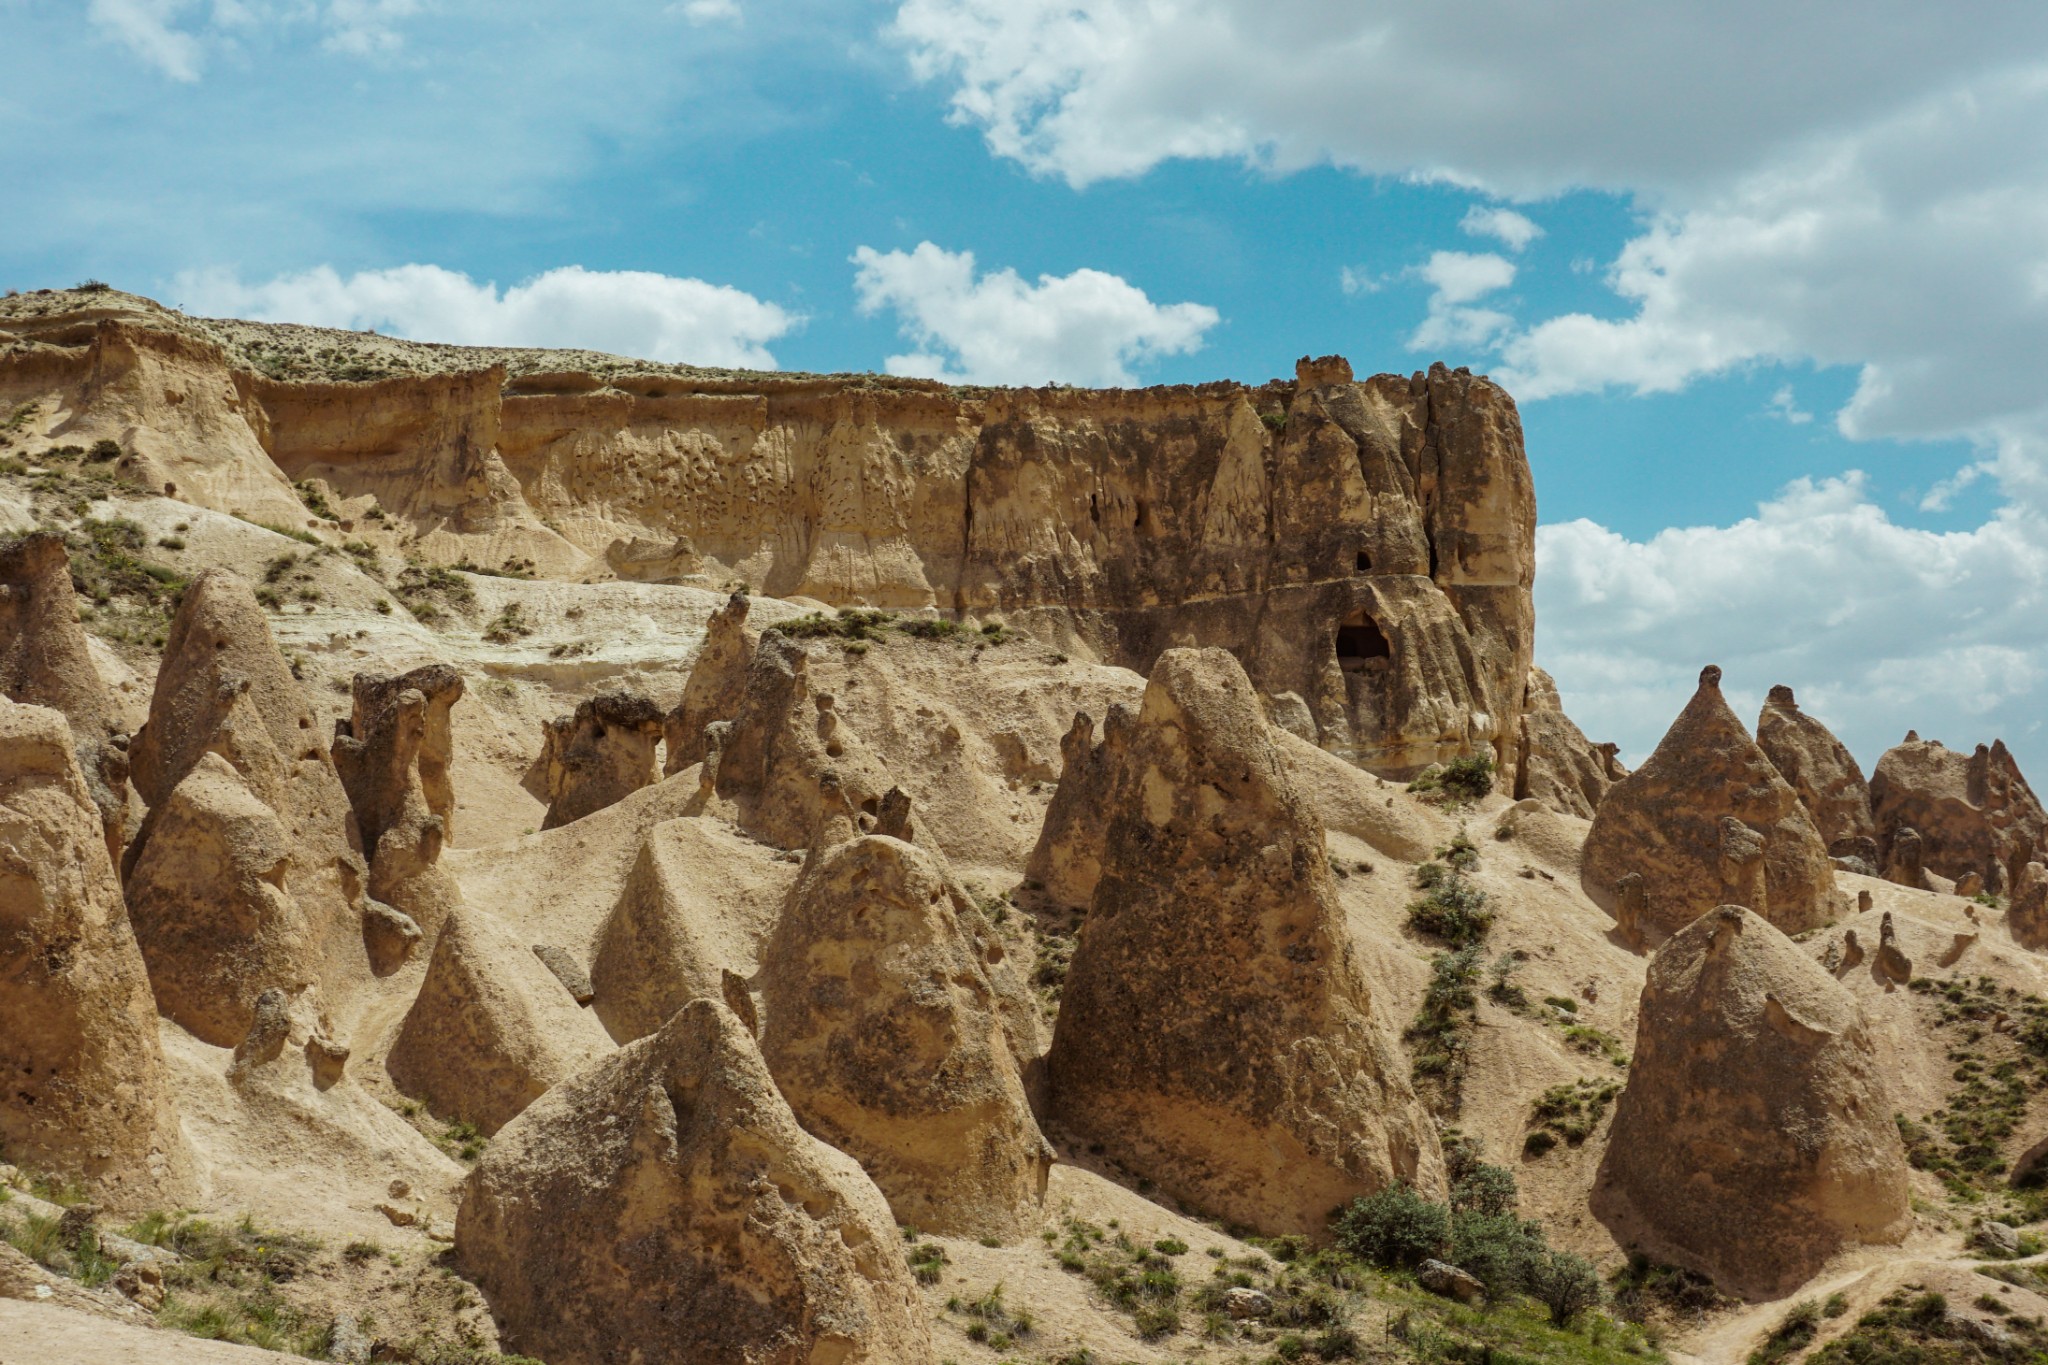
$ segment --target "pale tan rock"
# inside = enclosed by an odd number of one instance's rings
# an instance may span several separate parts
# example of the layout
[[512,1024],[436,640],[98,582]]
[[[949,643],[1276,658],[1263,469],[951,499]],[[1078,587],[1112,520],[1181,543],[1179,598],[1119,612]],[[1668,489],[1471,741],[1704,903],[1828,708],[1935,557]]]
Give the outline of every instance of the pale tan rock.
[[797,871],[789,863],[761,858],[761,848],[713,821],[689,817],[660,823],[647,832],[617,901],[599,934],[591,965],[594,1010],[613,1039],[623,1044],[655,1032],[692,998],[722,998],[726,973],[752,978],[761,946],[779,915]]
[[106,847],[103,820],[72,751],[70,727],[61,713],[0,698],[0,1070],[8,1079],[0,1089],[0,1151],[40,1171],[82,1180],[106,1205],[132,1211],[193,1195],[191,1164],[164,1070],[148,976],[122,905],[120,886]]
[[94,667],[69,569],[69,560],[61,535],[41,530],[10,540],[0,539],[0,694],[18,703],[48,707],[63,713],[72,731],[73,748],[99,810],[112,856],[118,861],[125,843],[128,794],[128,737],[120,728],[113,699]]
[[732,593],[726,605],[708,619],[705,637],[677,706],[664,720],[664,773],[671,775],[705,759],[705,728],[713,722],[730,719],[738,713],[745,686],[747,673],[759,632],[746,627],[752,601],[746,593]]
[[1756,735],[1758,746],[1800,798],[1831,855],[1859,857],[1860,841],[1875,837],[1869,788],[1858,762],[1822,722],[1800,710],[1791,687],[1773,685],[1758,718]]
[[441,1116],[466,1120],[488,1135],[496,1132],[547,1090],[613,1050],[600,1023],[578,1005],[533,953],[480,911],[463,910],[451,915],[443,927],[418,994],[385,1061],[394,1084]]
[[1893,831],[1888,839],[1889,851],[1883,874],[1886,880],[1918,890],[1931,890],[1932,885],[1924,864],[1925,849],[1923,840],[1917,831],[1909,827],[1899,827]]
[[1350,1198],[1402,1179],[1435,1192],[1445,1181],[1433,1125],[1412,1092],[1404,1063],[1380,1022],[1337,903],[1321,828],[1288,778],[1243,668],[1222,650],[1171,650],[1161,657],[1110,779],[1102,873],[1066,981],[1049,1061],[1053,1112],[1058,1120],[1179,1200],[1270,1233],[1323,1234],[1330,1211]]
[[[433,935],[462,898],[454,879],[437,864],[451,834],[455,800],[449,768],[453,757],[451,710],[464,694],[461,676],[448,665],[430,665],[396,676],[357,674],[352,682],[352,717],[336,723],[333,754],[370,863],[369,896],[405,915],[423,935]],[[403,959],[413,939],[365,910],[365,932],[377,957]]]
[[854,1162],[803,1131],[778,1092],[746,1027],[722,1004],[698,999],[661,1028],[558,1087],[505,1128],[469,1177],[456,1228],[456,1250],[495,1305],[510,1349],[541,1355],[553,1365],[598,1365],[630,1359],[646,1365],[812,1365],[929,1365],[934,1357],[924,1314],[887,1204]]
[[618,688],[581,702],[572,714],[551,720],[544,726],[542,752],[534,765],[528,790],[550,803],[542,828],[555,829],[609,806],[660,779],[655,757],[662,735],[662,712],[651,700],[628,690]]
[[[146,723],[130,747],[135,788],[152,807],[127,851],[129,906],[153,974],[173,968],[166,950],[187,943],[205,959],[192,963],[186,984],[234,980],[233,993],[209,1003],[184,990],[159,990],[160,1004],[206,1021],[200,1036],[229,1047],[246,1032],[255,994],[268,985],[318,984],[329,1004],[344,1002],[368,973],[361,903],[368,875],[349,801],[309,706],[270,634],[265,615],[245,581],[222,567],[201,573],[188,588],[171,623]],[[203,920],[256,932],[255,908],[267,906],[262,950],[252,955],[196,926]],[[186,909],[218,886],[236,908]],[[173,844],[157,849],[158,832],[176,811],[183,832]],[[181,801],[174,795],[203,764],[208,775]],[[265,964],[253,973],[231,964],[243,958]],[[213,843],[227,828],[235,831],[233,843]]]
[[2023,946],[2037,950],[2048,949],[2048,867],[2039,862],[2028,862],[2011,893],[2007,917],[2008,927],[2014,940]]
[[1520,754],[1514,773],[1513,794],[1519,799],[1536,799],[1555,811],[1589,820],[1611,786],[1628,773],[1619,762],[1615,744],[1593,744],[1564,711],[1555,682],[1544,669],[1530,666],[1520,724]]
[[666,542],[633,537],[613,541],[604,551],[604,561],[618,578],[635,582],[673,584],[695,580],[703,575],[705,563],[685,536]]
[[946,1235],[1016,1239],[1037,1230],[1052,1153],[1031,1112],[1022,1070],[1041,1050],[1035,1009],[1007,961],[1001,939],[935,856],[892,837],[865,836],[813,853],[762,953],[758,984],[762,1007],[761,1049],[770,1071],[805,1129],[857,1159],[889,1201],[897,1222]]
[[1924,869],[1952,881],[1975,871],[1994,894],[2006,894],[2029,862],[2048,856],[2048,817],[2002,740],[1966,755],[1909,733],[1907,739],[1881,757],[1870,781],[1871,798],[1879,837],[1890,862],[1901,830],[1911,828],[1921,836]]
[[[1787,933],[1800,932],[1839,917],[1843,904],[1825,848],[1800,800],[1729,709],[1719,689],[1720,669],[1709,665],[1702,673],[1698,690],[1643,766],[1611,788],[1594,816],[1582,854],[1581,883],[1588,896],[1611,912],[1617,904],[1619,879],[1632,871],[1643,877],[1643,926],[1655,934],[1673,934],[1718,904],[1754,899],[1767,903],[1751,907]],[[1730,817],[1762,843],[1752,860],[1745,835],[1731,836],[1723,820]]]
[[1910,1225],[1908,1171],[1882,1066],[1858,1000],[1770,923],[1741,907],[1724,906],[1696,918],[1656,952],[1644,987],[1636,1051],[1616,1114],[1594,1198],[1594,1211],[1624,1245],[1711,1277],[1725,1290],[1765,1298],[1789,1292],[1847,1245],[1898,1241]]

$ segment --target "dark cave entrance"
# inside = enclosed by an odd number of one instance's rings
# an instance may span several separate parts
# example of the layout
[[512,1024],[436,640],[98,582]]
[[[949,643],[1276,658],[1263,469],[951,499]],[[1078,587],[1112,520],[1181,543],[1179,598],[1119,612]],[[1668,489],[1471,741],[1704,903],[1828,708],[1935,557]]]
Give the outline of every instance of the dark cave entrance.
[[1355,611],[1340,624],[1336,635],[1335,650],[1340,666],[1347,669],[1361,668],[1374,660],[1391,658],[1392,651],[1389,641],[1371,616],[1362,609]]
[[1372,565],[1370,554],[1364,550],[1359,550],[1356,555],[1356,562],[1355,566],[1358,573],[1367,573],[1371,571]]

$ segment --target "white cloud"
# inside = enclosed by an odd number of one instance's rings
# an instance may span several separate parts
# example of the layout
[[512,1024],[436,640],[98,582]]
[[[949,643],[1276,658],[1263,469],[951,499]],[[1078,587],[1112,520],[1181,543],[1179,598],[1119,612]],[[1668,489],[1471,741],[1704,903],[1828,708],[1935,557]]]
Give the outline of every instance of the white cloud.
[[1468,235],[1493,237],[1503,243],[1509,250],[1519,253],[1536,239],[1545,235],[1543,229],[1525,215],[1505,207],[1474,205],[1463,216],[1459,227]]
[[1767,405],[1766,414],[1791,425],[1805,425],[1812,422],[1813,414],[1800,408],[1791,384],[1786,384],[1779,387],[1773,394]]
[[647,272],[594,272],[575,266],[554,269],[505,291],[441,267],[415,264],[343,277],[327,266],[248,285],[226,271],[187,272],[176,279],[172,296],[179,307],[197,313],[355,329],[373,328],[416,340],[473,345],[589,348],[637,358],[711,366],[771,369],[776,363],[766,344],[788,333],[801,320],[781,308],[732,287]]
[[95,28],[126,47],[132,54],[174,80],[189,83],[199,80],[204,59],[197,39],[173,25],[179,14],[190,6],[190,0],[91,0],[86,13]]
[[683,4],[670,6],[671,10],[678,11],[692,24],[700,26],[713,23],[738,23],[743,17],[741,8],[736,0],[685,0]]
[[331,32],[323,44],[331,50],[362,56],[391,52],[403,45],[397,22],[418,13],[420,0],[329,0],[325,17]]
[[855,254],[857,304],[864,315],[890,308],[899,316],[901,333],[919,346],[918,352],[889,356],[887,372],[986,384],[1040,384],[1048,382],[1124,386],[1136,383],[1131,368],[1162,356],[1194,352],[1220,317],[1214,309],[1196,303],[1154,304],[1144,292],[1116,275],[1083,268],[1065,276],[1042,275],[1031,285],[1009,268],[975,277],[975,256],[922,242],[912,251],[877,252],[863,245]]
[[1867,498],[1860,474],[1839,480],[1795,481],[1751,517],[1728,527],[1673,528],[1636,542],[1584,519],[1538,529],[1537,658],[1558,677],[1568,708],[1600,738],[1615,739],[1634,762],[1647,755],[1693,689],[1699,667],[1712,661],[1728,670],[1724,686],[1747,720],[1772,684],[1791,684],[1806,709],[1833,727],[1867,768],[1910,727],[1959,748],[2003,736],[2037,776],[2048,775],[2048,743],[2038,698],[2048,675],[2048,521],[2032,511],[2008,508],[1975,530],[1939,533],[1896,525]]
[[1340,287],[1347,296],[1356,296],[1379,292],[1383,285],[1379,279],[1367,272],[1348,266],[1340,268]]
[[1511,316],[1498,310],[1473,306],[1473,302],[1514,282],[1517,272],[1514,264],[1498,254],[1437,251],[1415,273],[1432,286],[1427,315],[1407,342],[1411,349],[1430,351],[1483,348],[1512,324]]

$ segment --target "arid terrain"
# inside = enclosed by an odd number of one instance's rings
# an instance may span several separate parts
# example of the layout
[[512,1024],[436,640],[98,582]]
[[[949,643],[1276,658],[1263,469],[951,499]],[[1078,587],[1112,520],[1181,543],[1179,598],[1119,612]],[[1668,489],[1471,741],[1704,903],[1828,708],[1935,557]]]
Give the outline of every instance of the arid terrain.
[[1715,666],[1636,772],[1567,717],[1534,649],[1535,490],[1512,397],[1466,370],[1358,377],[1342,358],[1303,359],[1292,380],[1129,390],[960,388],[922,380],[700,370],[586,353],[427,346],[368,334],[191,318],[102,286],[0,299],[0,1365],[259,1362],[269,1353],[438,1365],[819,1365],[1318,1361],[2048,1361],[2048,816],[1996,736],[1906,737],[1859,763],[1779,677],[1754,720],[1730,710]]

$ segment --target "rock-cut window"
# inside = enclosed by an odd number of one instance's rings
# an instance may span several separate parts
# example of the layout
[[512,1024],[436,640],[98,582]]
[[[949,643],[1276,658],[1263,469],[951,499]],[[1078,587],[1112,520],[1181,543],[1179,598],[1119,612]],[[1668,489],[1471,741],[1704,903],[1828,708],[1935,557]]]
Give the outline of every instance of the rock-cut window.
[[1335,644],[1335,651],[1341,667],[1361,667],[1369,660],[1390,658],[1392,651],[1389,641],[1371,616],[1362,609],[1352,613],[1338,628]]

